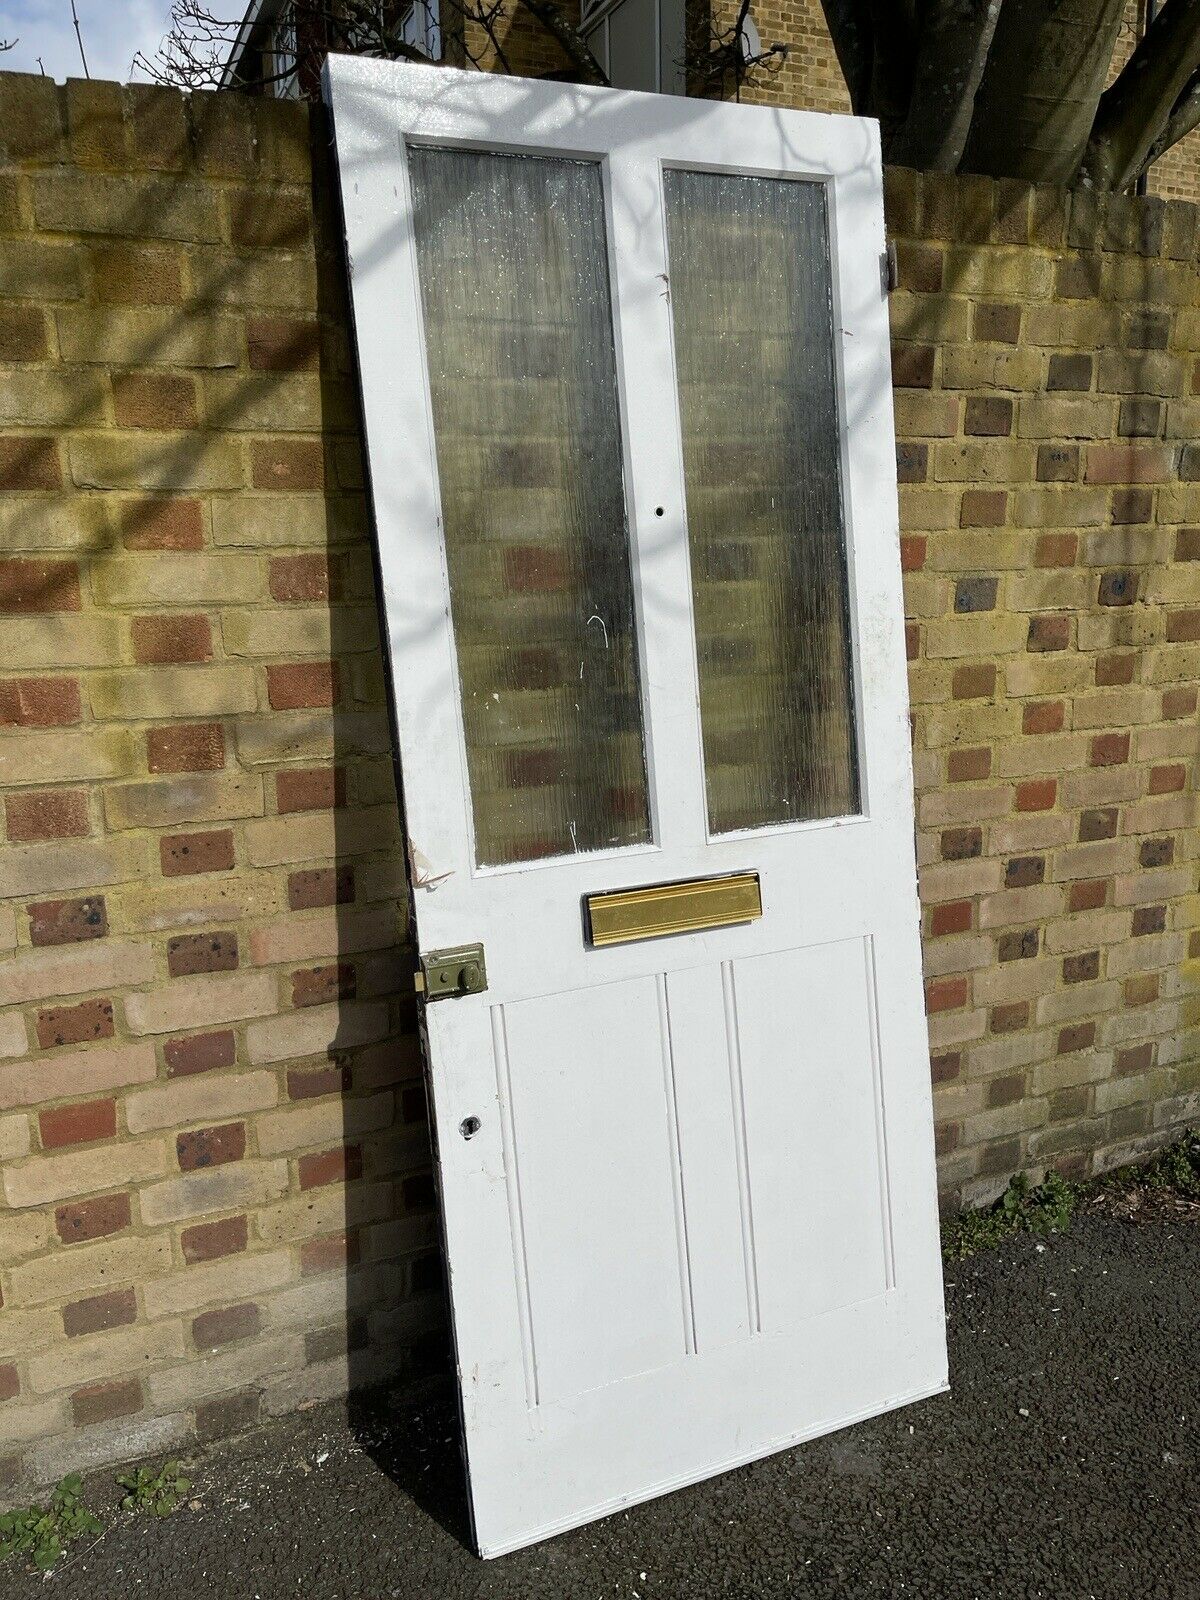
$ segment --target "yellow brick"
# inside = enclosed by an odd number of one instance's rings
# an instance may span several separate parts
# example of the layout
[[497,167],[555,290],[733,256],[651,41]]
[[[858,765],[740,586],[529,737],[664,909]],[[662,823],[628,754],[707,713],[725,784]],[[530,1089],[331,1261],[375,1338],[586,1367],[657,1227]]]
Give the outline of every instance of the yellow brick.
[[14,1063],[0,1068],[0,1109],[97,1094],[116,1088],[153,1081],[157,1068],[153,1046],[148,1043],[99,1044]]
[[0,1006],[64,995],[70,995],[150,981],[155,974],[154,952],[146,945],[111,937],[78,945],[26,951],[0,965]]
[[145,1237],[123,1236],[75,1246],[15,1265],[9,1275],[15,1301],[23,1305],[33,1305],[139,1283],[170,1268],[172,1263],[171,1244],[168,1235]]
[[174,778],[106,786],[103,796],[106,820],[110,829],[117,831],[138,827],[157,827],[211,820],[229,820],[262,814],[264,807],[261,779],[251,774],[232,772],[216,775],[185,774]]
[[251,1017],[262,1017],[275,1011],[278,1004],[276,981],[271,973],[205,973],[196,977],[179,978],[148,992],[127,996],[125,1009],[127,1025],[133,1034],[159,1033],[197,1027],[211,1026]]
[[238,665],[164,667],[97,674],[89,681],[89,698],[95,715],[99,718],[129,720],[221,716],[255,709],[257,700],[252,669]]
[[[126,1096],[124,1104],[126,1125],[131,1133],[171,1128],[199,1122],[215,1123],[269,1108],[278,1103],[278,1081],[273,1073],[254,1072],[239,1074],[203,1075],[182,1078],[170,1084],[142,1090]],[[276,1153],[263,1148],[264,1155]]]
[[234,594],[246,600],[266,597],[266,565],[256,557],[239,555],[156,553],[152,556],[112,556],[94,564],[91,575],[93,590],[99,603],[113,605],[156,605],[187,607],[207,603],[220,604]]
[[289,1250],[278,1249],[248,1253],[195,1266],[157,1279],[146,1285],[143,1295],[147,1316],[153,1318],[198,1310],[204,1306],[257,1298],[267,1292],[281,1288],[296,1277],[296,1265]]
[[143,1222],[150,1227],[186,1220],[209,1213],[258,1208],[287,1191],[288,1171],[286,1161],[241,1161],[148,1185],[139,1193],[139,1206]]
[[71,667],[105,666],[121,660],[121,637],[119,625],[114,618],[58,614],[27,618],[6,617],[0,620],[0,652],[6,669],[43,669],[60,670]]
[[393,1097],[389,1091],[369,1097],[329,1101],[279,1111],[256,1118],[255,1129],[259,1150],[265,1157],[335,1144],[346,1138],[388,1127],[392,1121]]
[[238,444],[201,434],[151,434],[125,432],[71,438],[68,445],[72,481],[82,489],[135,490],[161,494],[182,494],[241,487],[244,467]]
[[264,1021],[251,1023],[246,1030],[246,1046],[249,1060],[257,1066],[350,1048],[355,1045],[374,1042],[386,1036],[389,1028],[388,1007],[382,1003],[344,1003],[337,1005],[312,1007]]
[[143,1142],[98,1147],[57,1155],[43,1154],[6,1166],[3,1175],[4,1192],[8,1203],[15,1207],[40,1205],[143,1181],[161,1174],[166,1168],[166,1150],[159,1142]]
[[0,744],[0,785],[63,783],[127,776],[135,767],[134,743],[131,735],[123,731],[111,730],[74,733],[57,730],[52,733],[6,734]]
[[146,840],[122,839],[107,843],[71,842],[8,847],[0,853],[0,898],[51,893],[123,882],[158,870],[157,853]]
[[35,1392],[49,1393],[66,1388],[73,1388],[133,1372],[140,1373],[153,1364],[184,1357],[186,1350],[182,1325],[174,1323],[159,1323],[155,1327],[129,1326],[70,1341],[44,1354],[32,1357],[27,1364],[30,1383]]

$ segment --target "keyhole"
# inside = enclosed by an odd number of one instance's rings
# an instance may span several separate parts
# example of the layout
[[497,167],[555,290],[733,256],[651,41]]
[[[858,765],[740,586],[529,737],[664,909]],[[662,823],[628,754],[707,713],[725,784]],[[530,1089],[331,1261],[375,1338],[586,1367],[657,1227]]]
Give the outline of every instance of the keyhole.
[[476,1116],[469,1116],[460,1123],[460,1132],[465,1140],[469,1140],[481,1129],[481,1120]]
[[664,514],[664,508],[661,506],[655,508],[655,516],[661,518]]

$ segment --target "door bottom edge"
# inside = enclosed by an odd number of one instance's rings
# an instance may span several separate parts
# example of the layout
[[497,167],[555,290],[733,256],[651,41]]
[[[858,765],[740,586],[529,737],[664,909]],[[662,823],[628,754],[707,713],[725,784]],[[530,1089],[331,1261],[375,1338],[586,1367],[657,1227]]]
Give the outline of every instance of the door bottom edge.
[[695,1485],[809,1441],[829,1435],[842,1429],[949,1391],[950,1387],[948,1373],[936,1382],[869,1406],[840,1418],[780,1436],[769,1442],[720,1461],[697,1472],[691,1472],[661,1480],[654,1484],[598,1503],[583,1511],[542,1525],[527,1535],[499,1543],[477,1543],[477,1555],[486,1560],[493,1559],[583,1526],[619,1511]]

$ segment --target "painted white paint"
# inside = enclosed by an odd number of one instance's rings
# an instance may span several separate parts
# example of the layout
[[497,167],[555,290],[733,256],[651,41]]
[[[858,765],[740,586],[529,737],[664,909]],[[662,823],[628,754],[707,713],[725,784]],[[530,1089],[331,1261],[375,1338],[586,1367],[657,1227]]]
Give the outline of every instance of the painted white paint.
[[[880,264],[884,243],[878,130],[866,121],[337,58],[326,69],[335,124],[409,831],[422,869],[414,909],[421,950],[483,942],[489,990],[427,1006],[428,1058],[474,1530],[480,1553],[491,1556],[946,1387],[946,1365],[916,887],[887,322]],[[603,166],[653,843],[498,868],[476,868],[407,168],[413,143],[589,158]],[[854,816],[710,837],[707,821],[662,182],[665,165],[820,181],[828,194],[861,808]],[[586,944],[580,904],[589,892],[747,870],[761,874],[763,919],[734,927],[594,950]]]

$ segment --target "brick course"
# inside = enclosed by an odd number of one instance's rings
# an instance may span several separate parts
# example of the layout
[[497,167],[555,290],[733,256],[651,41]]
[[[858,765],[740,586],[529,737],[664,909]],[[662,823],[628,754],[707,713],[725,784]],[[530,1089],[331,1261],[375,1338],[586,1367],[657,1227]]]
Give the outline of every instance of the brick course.
[[[49,1312],[0,1375],[0,1394],[62,1387],[57,1463],[80,1428],[121,1455],[121,1417],[169,1416],[209,1438],[354,1379],[413,1367],[443,1317],[424,1100],[406,972],[404,882],[363,497],[335,465],[359,458],[339,241],[310,188],[310,112],[292,103],[219,97],[225,135],[215,142],[211,96],[0,76],[0,112],[18,204],[0,217],[25,278],[0,310],[0,361],[41,380],[5,437],[50,442],[0,451],[0,473],[24,473],[0,561],[0,715],[21,755],[5,799],[0,871],[0,1317]],[[1193,209],[1172,204],[1161,229],[1141,227],[1138,204],[892,172],[888,224],[899,245],[900,285],[891,298],[918,819],[939,1168],[948,1204],[986,1200],[1018,1169],[1098,1170],[1146,1150],[1194,1111],[1197,1070],[1195,756],[1200,630],[1200,489],[1192,476],[1200,328]],[[118,140],[70,146],[67,107],[102,112]],[[22,1484],[36,1480],[38,1448],[6,1437],[0,1407],[0,1449]],[[559,581],[530,551],[509,576],[534,589]],[[367,1341],[346,1307],[383,1295]],[[806,0],[794,28],[759,27],[805,40],[820,11]],[[48,422],[35,394],[58,396]]]

